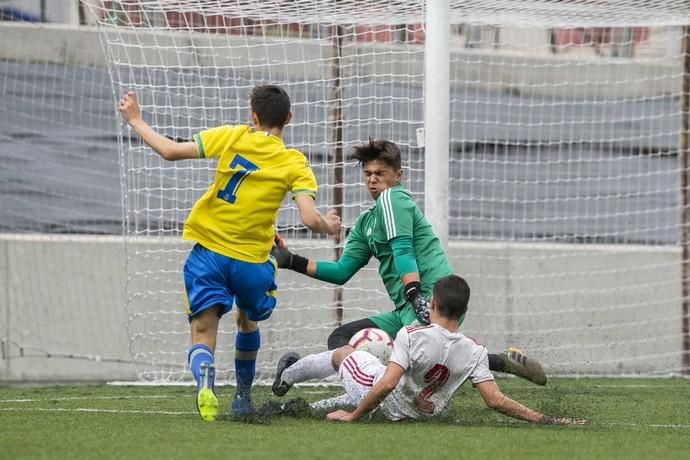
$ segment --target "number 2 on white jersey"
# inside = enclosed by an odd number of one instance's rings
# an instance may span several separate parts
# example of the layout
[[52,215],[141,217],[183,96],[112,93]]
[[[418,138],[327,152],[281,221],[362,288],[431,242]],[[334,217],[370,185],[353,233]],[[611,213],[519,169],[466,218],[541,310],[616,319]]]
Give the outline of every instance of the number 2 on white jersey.
[[435,409],[434,403],[428,399],[431,396],[443,386],[447,382],[450,375],[449,369],[445,366],[439,363],[437,363],[424,374],[424,382],[428,384],[422,390],[419,395],[415,398],[415,406],[421,411],[425,413],[433,414]]

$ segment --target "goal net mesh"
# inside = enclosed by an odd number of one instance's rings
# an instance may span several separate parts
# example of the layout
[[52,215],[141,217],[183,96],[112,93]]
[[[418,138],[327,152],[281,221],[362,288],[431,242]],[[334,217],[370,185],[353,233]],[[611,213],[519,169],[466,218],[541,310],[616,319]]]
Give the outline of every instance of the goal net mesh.
[[[514,344],[541,360],[550,374],[667,374],[682,371],[683,337],[681,247],[681,118],[683,25],[690,23],[686,1],[492,1],[450,1],[450,122],[449,256],[457,272],[467,278],[474,291],[465,330],[496,352]],[[294,118],[283,134],[287,144],[305,152],[320,184],[317,204],[322,211],[337,207],[347,228],[373,203],[363,186],[358,168],[347,158],[351,147],[373,137],[396,141],[403,151],[404,181],[421,207],[430,184],[424,182],[425,151],[418,135],[424,124],[424,83],[425,1],[332,1],[152,0],[140,1],[85,2],[98,24],[115,92],[137,91],[147,123],[172,138],[182,140],[209,126],[249,122],[248,92],[257,84],[271,83],[283,86],[292,98]],[[127,260],[126,267],[130,346],[140,379],[173,380],[188,378],[185,368],[189,332],[185,313],[181,269],[190,245],[181,241],[181,227],[192,206],[212,181],[215,163],[206,161],[163,162],[122,123],[119,132]],[[278,358],[289,349],[303,354],[325,350],[327,334],[339,324],[392,309],[372,262],[342,289],[282,270],[279,275],[279,304],[272,318],[261,323],[262,345],[257,364],[258,379],[270,381]],[[300,225],[295,206],[286,199],[276,226],[293,250],[311,258],[334,259],[344,243],[312,235]],[[234,320],[222,320],[216,361],[223,379],[233,380]]]

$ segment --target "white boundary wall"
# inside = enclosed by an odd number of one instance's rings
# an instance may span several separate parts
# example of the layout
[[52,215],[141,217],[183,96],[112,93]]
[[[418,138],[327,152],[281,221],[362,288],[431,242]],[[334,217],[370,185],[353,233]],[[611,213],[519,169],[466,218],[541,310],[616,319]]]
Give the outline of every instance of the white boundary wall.
[[[540,355],[549,373],[606,374],[647,374],[680,368],[681,337],[679,252],[674,248],[612,246],[526,245],[491,243],[451,242],[449,251],[457,271],[466,275],[473,289],[472,309],[464,326],[469,335],[476,331],[491,351],[498,351],[514,340]],[[2,344],[0,363],[0,382],[135,380],[135,375],[130,360],[124,305],[125,255],[122,237],[0,235],[0,337]],[[626,277],[622,285],[648,285],[661,280],[647,297],[669,300],[654,304],[654,311],[640,317],[639,328],[615,327],[631,318],[620,317],[627,309],[605,311],[593,315],[589,289],[596,291],[603,287],[587,282],[588,286],[578,286],[578,280],[562,279],[561,294],[556,297],[539,295],[542,290],[559,290],[551,276],[563,261],[556,255],[568,253],[569,269],[588,271],[596,263],[596,269],[605,272],[607,267],[623,267],[643,261],[650,269],[621,271],[601,280],[608,288],[596,298],[604,304],[619,304],[627,293],[610,285],[618,277]],[[651,317],[676,317],[679,323],[644,324]],[[289,285],[295,274],[281,270],[278,284]],[[382,312],[390,308],[378,292],[372,300]],[[635,346],[618,344],[637,343],[637,337],[664,338]],[[640,362],[631,361],[630,356],[657,356]],[[316,328],[316,332],[325,345],[325,331]],[[564,316],[571,318],[571,324],[561,324]],[[517,338],[515,331],[529,331]],[[332,290],[324,284],[328,299]],[[19,356],[19,347],[23,348],[25,356]],[[534,329],[546,332],[532,335]],[[593,353],[592,346],[602,346]],[[585,326],[598,321],[591,329]],[[274,315],[280,315],[280,304]],[[578,329],[568,332],[571,325]],[[562,344],[572,345],[563,350]],[[529,302],[515,302],[527,298]]]
[[[631,59],[609,59],[601,57],[533,56],[502,51],[453,49],[450,58],[451,84],[473,82],[476,86],[493,90],[513,90],[517,86],[522,93],[549,96],[565,95],[573,98],[604,94],[610,97],[632,97],[674,94],[680,86],[679,65],[669,70],[662,64]],[[289,63],[285,69],[276,69],[276,62],[292,62],[297,74],[314,79],[330,78],[330,58],[333,46],[326,40],[302,40],[299,46],[264,47],[265,55],[249,55],[248,37],[229,35],[210,35],[199,33],[154,32],[149,29],[106,29],[117,40],[132,46],[118,46],[114,53],[128,52],[127,56],[114,55],[113,59],[136,65],[204,66],[269,67],[276,73],[290,73]],[[23,61],[75,64],[84,63],[84,56],[88,56],[90,65],[106,67],[97,31],[95,27],[41,26],[0,22],[0,59]],[[389,83],[391,76],[400,75],[409,83],[423,84],[424,66],[423,53],[418,53],[416,61],[374,60],[355,59],[353,64],[362,67],[352,72],[358,75],[382,76]],[[357,55],[366,55],[367,48],[396,50],[409,49],[409,45],[359,43]],[[586,67],[590,81],[603,82],[596,85],[582,85],[582,70],[588,60],[595,60],[596,66]],[[232,54],[202,53],[194,51],[233,46]],[[17,43],[41,42],[41,46],[33,47],[31,56],[26,56],[24,47],[17,47]],[[324,64],[304,67],[304,61]],[[503,84],[496,84],[496,75],[502,75]],[[354,48],[348,46],[343,51],[355,53]],[[620,80],[627,80],[630,84],[620,85]],[[474,63],[470,67],[465,63],[469,60]],[[550,69],[544,73],[545,65]]]
[[[68,355],[87,356],[126,361],[130,361],[123,292],[125,278],[124,265],[124,248],[121,237],[94,237],[34,235],[1,235],[0,241],[0,335],[2,342],[2,358],[0,362],[0,381],[84,381],[118,379],[133,380],[135,375],[131,365],[90,359],[61,358]],[[26,357],[19,357],[21,347]],[[56,354],[56,357],[46,357],[46,353]]]

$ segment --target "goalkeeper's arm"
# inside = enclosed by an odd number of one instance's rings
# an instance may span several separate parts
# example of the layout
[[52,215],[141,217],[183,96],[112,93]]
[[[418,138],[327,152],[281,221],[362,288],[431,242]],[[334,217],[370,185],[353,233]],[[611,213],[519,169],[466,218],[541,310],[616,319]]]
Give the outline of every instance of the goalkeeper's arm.
[[419,273],[417,265],[411,236],[399,236],[390,240],[390,244],[394,259],[394,263],[399,274],[403,285],[405,299],[412,306],[418,321],[423,324],[429,324],[430,320],[429,315],[429,305],[422,292]]
[[272,248],[271,254],[276,260],[279,268],[286,268],[306,275],[316,279],[340,285],[344,284],[365,265],[355,258],[344,255],[336,262],[316,260],[312,260],[291,252],[284,245],[278,244]]

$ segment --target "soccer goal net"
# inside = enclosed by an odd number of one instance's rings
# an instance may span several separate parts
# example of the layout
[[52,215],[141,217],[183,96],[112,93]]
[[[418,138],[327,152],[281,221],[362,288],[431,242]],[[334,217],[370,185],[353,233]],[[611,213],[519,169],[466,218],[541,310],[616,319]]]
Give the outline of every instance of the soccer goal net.
[[[687,131],[683,44],[690,19],[686,1],[491,0],[437,2],[449,5],[450,147],[448,199],[448,252],[456,271],[466,277],[474,290],[465,330],[496,351],[515,344],[541,360],[550,374],[668,374],[687,371],[687,325],[686,210],[687,165],[682,140]],[[249,122],[248,92],[256,84],[272,83],[284,86],[292,98],[294,118],[284,131],[286,142],[305,153],[319,180],[318,207],[339,209],[347,228],[372,204],[356,166],[347,158],[351,147],[371,138],[388,138],[401,146],[404,157],[404,182],[422,207],[434,181],[425,180],[424,169],[435,153],[424,149],[426,9],[434,5],[420,0],[378,1],[151,0],[84,2],[98,25],[116,95],[132,89],[138,92],[147,123],[174,139],[187,139],[208,126]],[[212,181],[215,163],[203,161],[164,162],[120,123],[120,155],[126,249],[126,303],[131,351],[141,379],[184,379],[188,338],[181,270],[189,245],[180,241],[182,225],[193,204]],[[271,319],[261,324],[262,344],[257,365],[260,380],[270,380],[277,359],[289,349],[303,354],[324,350],[329,332],[338,324],[392,309],[372,263],[342,289],[285,271],[279,274],[279,305]],[[310,258],[335,259],[345,242],[316,237],[300,226],[295,206],[286,200],[276,226],[292,248]],[[234,320],[222,320],[217,361],[223,379],[233,380]]]

